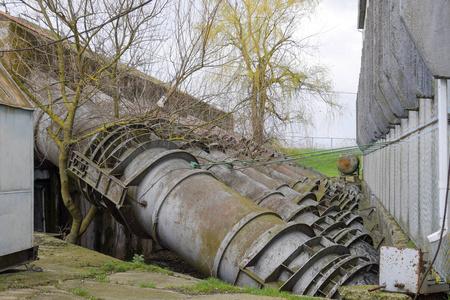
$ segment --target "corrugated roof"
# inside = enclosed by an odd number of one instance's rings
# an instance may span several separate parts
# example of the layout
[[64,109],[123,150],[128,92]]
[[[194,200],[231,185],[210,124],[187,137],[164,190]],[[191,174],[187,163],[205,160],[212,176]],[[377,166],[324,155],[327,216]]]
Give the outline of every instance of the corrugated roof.
[[0,64],[0,105],[2,105],[14,107],[31,110],[34,109],[32,104],[30,103],[25,95],[13,80],[5,68]]

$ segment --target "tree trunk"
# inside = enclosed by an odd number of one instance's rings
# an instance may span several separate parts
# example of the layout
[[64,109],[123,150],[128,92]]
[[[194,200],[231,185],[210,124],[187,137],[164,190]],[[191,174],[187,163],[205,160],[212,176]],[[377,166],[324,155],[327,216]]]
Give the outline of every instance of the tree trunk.
[[60,147],[59,162],[59,167],[61,186],[61,191],[62,199],[64,204],[68,210],[72,217],[72,222],[70,234],[64,239],[71,243],[75,243],[78,239],[81,226],[83,218],[82,214],[78,207],[71,197],[70,192],[69,178],[67,172],[69,149],[69,143],[63,142]]
[[265,139],[264,134],[264,110],[261,110],[258,101],[257,97],[254,98],[257,98],[252,100],[252,106],[251,117],[253,136],[253,141],[259,145],[263,144]]

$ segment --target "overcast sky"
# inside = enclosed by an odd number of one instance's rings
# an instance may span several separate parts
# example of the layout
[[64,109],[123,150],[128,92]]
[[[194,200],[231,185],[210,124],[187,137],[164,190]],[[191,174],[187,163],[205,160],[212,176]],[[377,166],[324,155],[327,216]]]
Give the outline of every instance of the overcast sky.
[[301,136],[307,134],[310,136],[344,138],[356,138],[356,96],[360,67],[362,43],[362,34],[357,28],[358,4],[358,0],[322,0],[318,6],[316,15],[312,18],[310,23],[306,28],[313,34],[320,30],[320,34],[314,36],[312,42],[318,42],[318,57],[321,63],[329,68],[335,91],[340,92],[336,94],[337,99],[344,107],[342,115],[337,115],[333,122],[327,113],[325,107],[317,107],[314,115],[314,120],[315,128],[309,128],[305,134],[303,128],[294,126],[287,131],[292,131],[292,135],[296,135]]

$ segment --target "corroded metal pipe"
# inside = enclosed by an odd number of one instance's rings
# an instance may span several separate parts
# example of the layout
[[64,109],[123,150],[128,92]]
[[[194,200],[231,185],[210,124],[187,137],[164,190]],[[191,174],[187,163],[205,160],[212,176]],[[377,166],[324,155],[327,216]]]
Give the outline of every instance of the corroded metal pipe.
[[[284,282],[280,289],[306,295],[334,297],[339,286],[357,282],[367,284],[374,284],[377,280],[377,264],[364,257],[353,255],[346,246],[337,244],[323,236],[318,236],[310,225],[293,222],[285,222],[273,211],[260,207],[236,191],[216,179],[210,171],[194,168],[198,162],[194,156],[177,148],[173,143],[158,139],[147,123],[130,123],[131,124],[113,126],[83,140],[74,146],[68,169],[84,196],[95,205],[108,210],[115,219],[126,226],[136,235],[154,240],[179,256],[206,275],[213,275],[233,284],[259,287]],[[91,101],[80,109],[80,117],[75,125],[77,136],[104,124],[107,120],[98,114],[109,104],[108,97],[100,97],[100,102]],[[51,122],[43,116],[38,119],[36,144],[39,152],[56,164],[58,163],[58,149],[46,133],[46,128],[52,126]],[[64,105],[61,105],[61,117],[65,114]],[[299,199],[297,203],[306,204],[307,200]]]

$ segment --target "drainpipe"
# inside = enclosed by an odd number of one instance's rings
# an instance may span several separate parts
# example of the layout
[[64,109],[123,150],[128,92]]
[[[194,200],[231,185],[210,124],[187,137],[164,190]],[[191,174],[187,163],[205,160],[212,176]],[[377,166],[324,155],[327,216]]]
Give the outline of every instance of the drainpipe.
[[[445,205],[447,185],[448,167],[448,125],[447,90],[447,79],[438,79],[438,122],[439,130],[438,134],[439,138],[439,226],[440,226],[439,230],[427,236],[430,243],[438,241],[440,239],[441,231],[443,231],[443,236],[447,235],[448,225],[447,219],[444,223],[444,214],[446,209]],[[442,228],[443,222],[444,224],[444,228]]]

